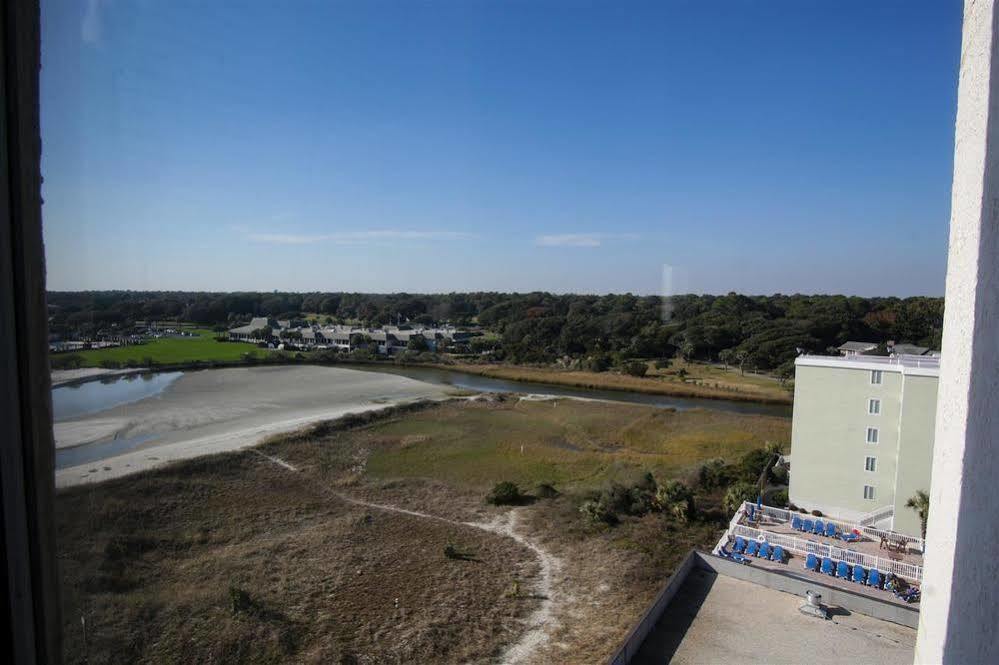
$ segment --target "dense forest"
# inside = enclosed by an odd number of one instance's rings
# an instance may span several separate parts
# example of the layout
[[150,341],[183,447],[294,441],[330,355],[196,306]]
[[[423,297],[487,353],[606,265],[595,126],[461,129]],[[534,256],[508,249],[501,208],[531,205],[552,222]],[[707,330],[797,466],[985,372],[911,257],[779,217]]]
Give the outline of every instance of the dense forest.
[[849,339],[907,342],[939,349],[943,314],[943,298],[870,298],[818,295],[684,295],[667,298],[630,295],[558,295],[547,293],[508,294],[491,292],[438,294],[276,293],[106,292],[50,292],[50,329],[57,335],[88,335],[112,327],[127,327],[136,321],[155,320],[187,321],[211,327],[234,326],[258,315],[293,319],[309,313],[318,314],[321,321],[379,326],[389,323],[476,325],[496,334],[488,337],[498,357],[517,362],[547,362],[564,357],[619,360],[623,358],[666,358],[679,354],[691,359],[716,360],[765,370],[786,369],[799,349],[821,354]]

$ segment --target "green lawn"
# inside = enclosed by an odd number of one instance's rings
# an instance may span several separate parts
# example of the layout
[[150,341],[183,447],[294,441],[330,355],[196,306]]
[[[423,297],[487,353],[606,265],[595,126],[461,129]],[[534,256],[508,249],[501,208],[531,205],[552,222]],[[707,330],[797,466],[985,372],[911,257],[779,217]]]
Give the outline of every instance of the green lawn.
[[123,364],[130,363],[144,365],[150,359],[157,364],[171,364],[198,361],[238,361],[247,353],[264,354],[255,345],[247,343],[225,342],[215,341],[213,331],[202,329],[196,329],[197,337],[155,339],[140,345],[77,352],[84,358],[83,365],[89,367],[99,367],[103,361],[111,361]]

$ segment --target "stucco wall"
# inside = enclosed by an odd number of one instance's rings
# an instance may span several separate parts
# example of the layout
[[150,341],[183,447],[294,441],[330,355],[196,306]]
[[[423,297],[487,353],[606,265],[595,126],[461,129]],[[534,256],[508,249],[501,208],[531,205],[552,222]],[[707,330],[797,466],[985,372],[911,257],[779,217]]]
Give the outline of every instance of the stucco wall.
[[[901,405],[902,375],[898,372],[884,371],[882,385],[871,385],[869,369],[818,367],[800,364],[796,367],[794,407],[792,421],[792,460],[789,497],[796,505],[810,509],[816,508],[846,519],[853,519],[873,510],[893,503],[899,418]],[[879,442],[871,445],[865,441],[868,426],[879,429]],[[868,415],[869,398],[881,399],[880,415]],[[877,458],[876,472],[865,471],[865,460],[868,454]],[[875,486],[875,500],[864,499],[863,485]]]
[[904,380],[900,438],[897,459],[897,475],[896,479],[893,529],[901,533],[921,536],[921,527],[918,515],[914,510],[905,507],[905,502],[919,490],[928,491],[930,486],[936,410],[938,379],[933,377],[905,375]]

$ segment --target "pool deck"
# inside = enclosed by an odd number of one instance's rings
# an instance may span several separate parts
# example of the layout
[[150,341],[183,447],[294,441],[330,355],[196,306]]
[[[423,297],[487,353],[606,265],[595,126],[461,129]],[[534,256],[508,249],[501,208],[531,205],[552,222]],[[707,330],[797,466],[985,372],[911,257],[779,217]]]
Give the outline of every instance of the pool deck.
[[758,521],[750,521],[744,516],[739,523],[745,526],[779,534],[786,535],[827,545],[831,545],[848,549],[861,553],[899,561],[904,563],[923,566],[923,555],[917,552],[909,551],[903,554],[881,548],[879,541],[871,539],[865,536],[859,541],[848,543],[838,538],[822,536],[798,531],[792,528],[790,523],[778,521],[764,516]]
[[919,602],[908,603],[896,597],[889,591],[879,589],[804,568],[804,557],[792,555],[785,564],[760,558],[749,557],[751,563],[746,565],[772,570],[792,575],[800,579],[808,581],[814,581],[855,593],[868,596],[884,602],[906,607],[919,608]]

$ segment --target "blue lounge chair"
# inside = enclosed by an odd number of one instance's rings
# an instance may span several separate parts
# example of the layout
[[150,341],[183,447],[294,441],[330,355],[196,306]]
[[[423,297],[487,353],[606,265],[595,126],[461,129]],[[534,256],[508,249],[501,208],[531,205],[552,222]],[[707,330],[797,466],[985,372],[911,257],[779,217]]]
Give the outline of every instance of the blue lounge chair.
[[814,526],[813,533],[817,535],[824,535],[825,527],[824,523],[820,520],[816,520]]
[[823,558],[820,569],[822,573],[832,576],[836,575],[835,574],[835,568],[833,562],[830,558]]
[[801,518],[796,515],[792,517],[791,525],[793,529],[800,531],[803,529],[803,524]]
[[881,573],[876,569],[870,569],[867,580],[867,585],[878,588],[882,588],[883,583]]
[[782,563],[786,563],[786,557],[785,553],[783,549],[780,545],[776,545],[773,549],[771,560],[776,561]]
[[812,520],[806,518],[803,523],[804,532],[809,533],[813,531],[814,526]]
[[770,546],[765,542],[760,544],[757,556],[761,558],[770,559]]
[[825,536],[830,537],[836,537],[836,525],[830,522],[826,524],[825,532]]
[[810,553],[806,555],[806,560],[804,565],[805,569],[814,571],[818,568],[819,564],[819,558],[814,554]]
[[837,566],[837,577],[843,579],[850,580],[850,566],[844,561],[840,561]]
[[720,553],[723,557],[731,559],[739,563],[745,564],[749,564],[750,560],[740,554],[736,552],[729,552],[724,546],[720,549]]
[[733,552],[740,553],[744,552],[747,545],[746,541],[741,536],[737,536],[733,548]]
[[854,565],[853,570],[852,578],[854,582],[861,584],[865,583],[865,570],[862,566],[858,565]]
[[750,504],[747,509],[747,514],[749,521],[754,521],[755,519],[755,506],[752,504]]
[[745,552],[745,556],[756,556],[758,551],[758,543],[755,541],[749,540]]
[[839,534],[840,539],[846,542],[855,542],[861,539],[858,534],[851,532],[848,533]]

